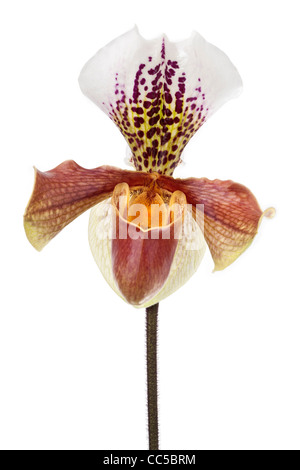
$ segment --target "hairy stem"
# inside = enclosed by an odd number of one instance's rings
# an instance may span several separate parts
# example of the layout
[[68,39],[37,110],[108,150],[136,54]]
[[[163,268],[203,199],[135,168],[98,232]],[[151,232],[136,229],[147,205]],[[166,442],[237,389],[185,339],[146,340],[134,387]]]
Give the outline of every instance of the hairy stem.
[[157,327],[158,309],[159,305],[158,303],[150,307],[146,308],[146,326],[147,348],[147,393],[148,415],[149,450],[159,450],[158,431],[158,402],[157,398],[158,394],[157,387]]

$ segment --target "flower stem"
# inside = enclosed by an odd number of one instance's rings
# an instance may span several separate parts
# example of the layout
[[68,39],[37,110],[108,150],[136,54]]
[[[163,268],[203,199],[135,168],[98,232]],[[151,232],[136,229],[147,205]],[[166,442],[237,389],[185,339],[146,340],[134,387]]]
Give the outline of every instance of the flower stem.
[[149,446],[149,450],[159,450],[158,433],[158,409],[157,394],[158,396],[157,387],[157,327],[158,309],[159,305],[158,303],[150,307],[146,308],[146,326],[147,348],[147,393],[148,415],[148,426]]

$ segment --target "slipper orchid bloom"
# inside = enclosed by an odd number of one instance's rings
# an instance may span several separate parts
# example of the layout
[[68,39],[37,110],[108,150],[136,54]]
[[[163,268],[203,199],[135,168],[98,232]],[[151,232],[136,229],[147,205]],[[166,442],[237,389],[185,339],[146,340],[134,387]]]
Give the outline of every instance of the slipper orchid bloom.
[[24,216],[24,224],[28,240],[39,251],[68,224],[85,211],[92,208],[89,225],[89,242],[94,257],[107,282],[124,300],[137,307],[147,307],[155,304],[182,286],[198,268],[207,244],[215,264],[215,270],[222,270],[238,258],[253,241],[263,215],[272,216],[273,209],[262,212],[254,196],[246,187],[231,181],[210,180],[203,178],[176,179],[172,176],[187,142],[209,117],[229,99],[239,94],[242,84],[237,70],[224,53],[195,33],[188,39],[177,43],[170,42],[165,36],[152,40],[144,40],[135,27],[99,51],[84,67],[78,80],[84,94],[98,105],[116,124],[130,146],[135,172],[108,166],[86,169],[69,160],[47,172],[36,171],[34,189]]

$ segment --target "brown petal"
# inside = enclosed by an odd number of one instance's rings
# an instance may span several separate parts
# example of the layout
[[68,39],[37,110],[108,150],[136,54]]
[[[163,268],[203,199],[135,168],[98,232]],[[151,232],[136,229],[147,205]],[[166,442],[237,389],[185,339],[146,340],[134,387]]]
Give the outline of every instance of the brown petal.
[[64,162],[52,170],[43,173],[35,168],[35,182],[33,192],[24,214],[24,227],[29,241],[39,251],[58,233],[68,224],[85,211],[111,195],[115,186],[120,182],[126,182],[132,187],[146,184],[151,179],[151,175],[141,172],[124,170],[108,166],[104,166],[91,170],[80,167],[74,161],[70,160]]
[[215,263],[215,270],[222,270],[233,262],[241,254],[242,254],[251,243],[257,232],[262,215],[271,216],[275,213],[273,209],[262,212],[253,194],[246,187],[232,181],[209,180],[205,178],[198,179],[194,178],[182,179],[175,179],[161,175],[158,181],[159,186],[170,191],[180,190],[186,195],[187,203],[193,205],[194,215],[196,216],[196,205],[204,205],[198,208],[203,217],[195,217],[199,225],[203,232]]

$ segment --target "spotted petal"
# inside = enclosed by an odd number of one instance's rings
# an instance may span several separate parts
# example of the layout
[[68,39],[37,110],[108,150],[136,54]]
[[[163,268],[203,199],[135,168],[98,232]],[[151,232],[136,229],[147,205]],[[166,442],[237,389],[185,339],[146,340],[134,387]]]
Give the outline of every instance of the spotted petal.
[[153,40],[146,40],[140,36],[139,31],[135,28],[110,43],[96,54],[85,66],[80,74],[79,81],[82,91],[104,111],[117,125],[131,148],[133,162],[137,170],[151,171],[171,175],[180,161],[180,155],[189,140],[210,115],[229,99],[238,94],[241,88],[241,79],[235,67],[223,52],[207,42],[197,33],[193,33],[189,39],[176,43],[169,41],[165,35]]
[[231,181],[209,180],[205,178],[198,179],[194,178],[182,179],[176,179],[165,176],[161,176],[158,181],[159,186],[170,191],[180,190],[186,195],[187,203],[193,205],[195,217],[203,233],[215,263],[215,270],[221,270],[227,267],[239,257],[251,244],[257,232],[261,220],[263,216],[272,217],[276,211],[272,208],[262,212],[256,199],[249,189],[242,185]]
[[107,198],[111,195],[116,184],[125,181],[131,186],[143,185],[145,181],[151,179],[151,175],[134,171],[129,171],[108,166],[104,166],[90,170],[81,167],[73,161],[69,160],[49,171],[43,173],[35,169],[35,183],[32,195],[25,211],[24,224],[26,234],[31,244],[39,251],[56,235],[67,225],[77,217],[91,207]]

